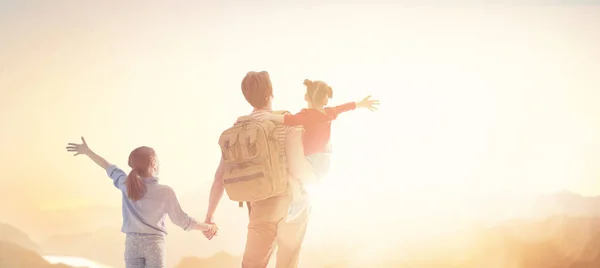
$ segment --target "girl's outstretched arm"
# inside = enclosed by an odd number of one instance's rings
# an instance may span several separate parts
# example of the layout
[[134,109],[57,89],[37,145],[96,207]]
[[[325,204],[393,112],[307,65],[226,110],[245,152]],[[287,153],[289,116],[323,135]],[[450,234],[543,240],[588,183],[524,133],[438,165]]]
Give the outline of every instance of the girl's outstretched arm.
[[264,113],[257,116],[257,119],[262,120],[266,120],[284,124],[288,126],[297,126],[307,124],[313,121],[313,118],[308,114],[305,109],[296,114],[284,113],[286,114],[270,113]]
[[107,174],[113,181],[115,187],[121,190],[125,190],[125,186],[124,182],[128,175],[122,170],[115,166],[111,164],[106,160],[91,150],[88,146],[84,138],[81,136],[82,142],[81,144],[72,143],[68,143],[68,146],[66,148],[68,152],[75,152],[74,156],[81,155],[86,155],[93,161],[107,172]]
[[86,155],[98,165],[104,169],[106,170],[112,165],[106,160],[98,155],[89,148],[84,138],[82,137],[81,136],[82,143],[80,144],[72,143],[68,143],[68,145],[66,148],[68,152],[75,152],[74,156],[81,155]]
[[356,109],[358,106],[356,102],[350,102],[337,106],[331,107],[327,107],[324,109],[326,113],[328,116],[329,121],[333,121],[334,120],[342,113]]
[[379,100],[371,100],[370,97],[372,96],[368,96],[357,102],[351,102],[343,104],[338,106],[324,108],[328,116],[330,121],[331,121],[337,118],[339,114],[359,108],[366,108],[372,111],[376,111],[379,104]]
[[370,95],[361,100],[361,101],[355,103],[356,108],[364,108],[368,109],[372,111],[376,111],[377,110],[380,103],[379,100],[372,100]]

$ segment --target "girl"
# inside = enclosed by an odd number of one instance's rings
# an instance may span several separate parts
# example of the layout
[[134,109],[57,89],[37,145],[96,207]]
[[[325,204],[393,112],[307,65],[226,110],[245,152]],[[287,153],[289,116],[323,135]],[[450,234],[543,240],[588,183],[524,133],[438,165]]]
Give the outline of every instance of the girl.
[[[258,117],[259,120],[269,120],[284,124],[288,126],[303,126],[304,130],[303,141],[304,150],[306,158],[311,165],[318,182],[320,182],[328,173],[330,165],[330,151],[331,121],[335,120],[341,113],[353,110],[357,108],[366,108],[372,111],[376,110],[379,104],[379,100],[371,100],[369,96],[358,102],[350,102],[339,106],[331,107],[327,107],[329,99],[333,96],[332,88],[323,81],[312,81],[305,78],[304,83],[306,87],[305,101],[307,102],[307,108],[303,109],[297,114],[290,114],[282,115],[270,113],[265,113]],[[299,213],[308,207],[309,200],[306,194],[306,187],[303,187],[304,194],[291,204],[288,214],[288,220],[294,220]]]
[[369,96],[358,102],[350,102],[339,106],[331,107],[326,107],[333,94],[332,88],[324,82],[305,79],[303,84],[307,87],[305,97],[308,107],[295,114],[289,114],[283,115],[268,113],[262,114],[258,119],[265,120],[270,120],[290,126],[297,126],[301,125],[305,129],[303,140],[304,151],[307,159],[311,164],[318,180],[322,179],[327,175],[329,168],[329,162],[331,126],[331,121],[335,120],[341,113],[359,108],[366,108],[372,111],[376,111],[379,100],[370,100]]
[[87,156],[106,171],[108,175],[113,181],[114,186],[122,191],[122,207],[123,223],[121,231],[126,233],[125,252],[125,262],[127,268],[165,268],[165,238],[166,234],[165,219],[168,214],[172,222],[187,231],[194,230],[201,230],[207,234],[214,235],[218,229],[215,225],[198,222],[186,214],[181,208],[173,189],[168,186],[159,184],[157,176],[159,167],[157,157],[153,148],[142,146],[130,152],[128,164],[132,169],[128,175],[122,170],[111,164],[91,150],[82,136],[82,144],[69,143],[66,148],[68,152],[75,152],[75,156],[82,154]]

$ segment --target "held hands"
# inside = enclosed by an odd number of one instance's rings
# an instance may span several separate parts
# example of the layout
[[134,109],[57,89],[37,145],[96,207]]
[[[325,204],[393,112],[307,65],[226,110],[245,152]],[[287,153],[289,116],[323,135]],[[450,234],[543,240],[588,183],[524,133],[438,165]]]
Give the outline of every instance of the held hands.
[[370,110],[371,111],[375,111],[379,108],[376,108],[380,105],[379,100],[370,100],[371,96],[370,95],[357,102],[356,103],[356,107],[359,108],[366,108]]
[[203,223],[205,224],[211,227],[210,228],[209,230],[203,230],[202,232],[205,237],[209,240],[211,240],[214,236],[218,235],[218,231],[219,229],[217,225],[211,220],[213,219],[208,219]]
[[88,146],[84,138],[82,137],[81,136],[82,144],[70,143],[68,143],[68,145],[66,148],[68,152],[75,152],[74,156],[81,155],[81,154],[86,155],[90,153],[92,151],[91,150]]
[[[201,229],[204,236],[209,240],[210,240],[219,233],[218,232],[219,229],[217,225],[213,223],[204,223],[205,227],[202,229]],[[207,228],[209,229],[206,229]]]

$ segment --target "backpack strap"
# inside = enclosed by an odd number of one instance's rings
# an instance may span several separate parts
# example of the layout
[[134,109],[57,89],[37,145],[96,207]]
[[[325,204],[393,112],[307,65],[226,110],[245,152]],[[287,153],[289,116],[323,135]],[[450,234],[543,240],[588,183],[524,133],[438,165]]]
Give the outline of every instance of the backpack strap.
[[[235,125],[248,122],[254,120],[251,116],[247,115],[246,116],[242,116],[237,119],[234,125]],[[244,202],[239,202],[238,205],[239,208],[243,208],[244,206]],[[249,202],[246,202],[249,209]]]
[[[247,207],[250,213],[251,206],[251,203],[249,202],[245,202]],[[243,208],[244,204],[244,202],[239,202],[239,208]]]

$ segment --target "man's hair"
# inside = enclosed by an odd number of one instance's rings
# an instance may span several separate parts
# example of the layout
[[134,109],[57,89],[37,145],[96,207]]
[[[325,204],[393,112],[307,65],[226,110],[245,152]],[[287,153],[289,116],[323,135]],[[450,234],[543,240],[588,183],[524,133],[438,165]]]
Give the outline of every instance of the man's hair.
[[307,87],[306,95],[311,102],[315,102],[320,103],[323,99],[328,98],[332,98],[333,94],[332,88],[324,82],[322,81],[312,81],[308,79],[305,79],[303,84]]
[[242,92],[245,98],[253,107],[258,109],[266,107],[270,99],[273,95],[273,90],[272,85],[269,74],[265,71],[257,72],[251,71],[246,74],[242,81],[241,86]]

